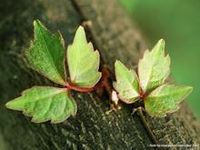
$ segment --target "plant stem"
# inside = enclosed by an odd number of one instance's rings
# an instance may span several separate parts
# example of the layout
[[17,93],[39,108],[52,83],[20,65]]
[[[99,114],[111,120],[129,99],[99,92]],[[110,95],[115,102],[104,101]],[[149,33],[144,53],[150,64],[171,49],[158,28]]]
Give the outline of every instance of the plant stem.
[[94,88],[87,88],[79,87],[71,83],[67,83],[67,85],[65,86],[68,90],[72,90],[85,93],[87,92],[91,92],[94,91]]
[[158,144],[158,142],[155,136],[149,126],[144,116],[143,112],[142,107],[139,107],[135,109],[137,110],[135,111],[139,112],[137,114],[139,115],[140,119],[146,130],[150,138],[153,143],[154,144]]
[[103,66],[102,70],[101,73],[102,71],[102,76],[100,80],[95,86],[90,88],[84,87],[80,87],[76,85],[70,81],[67,81],[66,84],[65,88],[69,90],[75,90],[73,91],[83,92],[85,93],[95,91],[100,89],[104,89],[108,92],[109,96],[110,97],[111,97],[112,91],[112,86],[109,81],[110,75],[110,71],[108,67],[104,66]]

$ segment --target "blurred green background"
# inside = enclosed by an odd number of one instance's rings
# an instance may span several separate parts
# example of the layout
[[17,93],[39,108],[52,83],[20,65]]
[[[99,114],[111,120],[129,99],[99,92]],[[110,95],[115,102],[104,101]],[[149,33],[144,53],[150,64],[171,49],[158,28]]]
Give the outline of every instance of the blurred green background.
[[193,93],[187,98],[187,102],[194,112],[197,117],[200,118],[200,93],[199,89],[200,81],[199,83],[200,71],[200,9],[200,0],[170,0],[166,1],[160,0],[119,0],[119,1],[127,11],[130,15],[135,20],[137,24],[143,32],[148,38],[152,44],[155,44],[160,38],[164,38],[166,41],[166,48],[171,57],[172,63],[171,67],[172,71],[171,75],[177,84],[181,84],[190,85],[194,87]]

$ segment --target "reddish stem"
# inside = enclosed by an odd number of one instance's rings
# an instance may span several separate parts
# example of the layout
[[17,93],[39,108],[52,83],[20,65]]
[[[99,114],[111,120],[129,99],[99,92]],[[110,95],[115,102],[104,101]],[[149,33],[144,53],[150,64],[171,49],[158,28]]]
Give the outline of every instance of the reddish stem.
[[87,88],[79,87],[74,84],[70,82],[69,81],[65,87],[66,88],[69,90],[72,90],[80,92],[91,92],[95,89],[93,88]]
[[105,66],[102,68],[102,78],[100,84],[101,84],[101,88],[104,88],[108,93],[110,97],[112,94],[112,86],[109,81],[109,80],[111,77],[111,72],[109,68]]
[[105,89],[109,94],[110,95],[111,95],[112,89],[111,85],[109,84],[110,72],[108,68],[107,67],[103,67],[102,70],[102,77],[100,81],[93,87],[92,88],[88,88],[80,87],[69,81],[67,83],[65,87],[66,89],[71,90],[77,91],[79,92],[83,92],[85,93],[90,92],[101,89],[105,88]]
[[145,99],[148,95],[149,93],[143,91],[141,87],[139,91],[141,91],[139,93],[140,99],[145,100]]

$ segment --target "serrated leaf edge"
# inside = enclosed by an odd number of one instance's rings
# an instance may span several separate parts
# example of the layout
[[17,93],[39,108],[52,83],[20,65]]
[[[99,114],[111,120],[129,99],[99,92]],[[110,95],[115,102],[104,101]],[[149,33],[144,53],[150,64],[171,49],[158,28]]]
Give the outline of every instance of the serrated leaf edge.
[[[167,111],[166,112],[166,113],[162,115],[154,115],[156,114],[152,115],[152,114],[148,112],[149,111],[145,109],[148,114],[153,117],[166,117],[168,113],[169,114],[173,113],[177,111],[178,111],[180,107],[180,102],[181,104],[183,100],[189,95],[190,95],[193,90],[193,87],[189,86],[178,85],[180,86],[189,88],[189,90],[187,94],[179,100],[180,101],[175,104],[177,105],[176,109],[169,111],[171,110]],[[177,85],[171,84],[164,84],[160,86],[155,89],[156,91],[156,89],[166,85],[178,86]],[[144,107],[145,105],[145,98],[144,100]],[[147,95],[146,100],[148,97]],[[152,90],[151,94],[153,92]]]
[[69,94],[67,95],[73,99],[69,99],[71,100],[73,104],[75,109],[74,108],[74,112],[66,116],[63,120],[58,121],[50,120],[52,119],[47,119],[41,122],[41,121],[34,120],[32,115],[29,114],[22,110],[16,109],[8,105],[15,101],[19,101],[15,99],[17,99],[18,98],[24,95],[25,95],[25,93],[29,90],[33,89],[34,88],[41,88],[39,87],[51,88],[60,89],[59,91],[61,92],[57,92],[53,94],[51,95],[53,95],[61,93],[67,89],[61,88],[60,88],[49,86],[34,86],[30,88],[23,91],[20,95],[20,96],[17,97],[9,101],[5,104],[6,108],[13,110],[22,112],[22,114],[28,117],[31,117],[31,122],[37,123],[41,123],[49,121],[53,124],[61,123],[62,122],[66,120],[71,116],[75,117],[74,116],[76,115],[77,111],[77,105],[73,97],[71,97],[70,93],[67,93]]

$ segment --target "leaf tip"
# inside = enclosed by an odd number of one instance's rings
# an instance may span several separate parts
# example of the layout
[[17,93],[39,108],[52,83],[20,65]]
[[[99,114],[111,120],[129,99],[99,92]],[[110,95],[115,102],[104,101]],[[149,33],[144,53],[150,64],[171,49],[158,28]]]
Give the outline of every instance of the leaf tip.
[[41,21],[38,19],[37,19],[33,21],[33,25],[35,28],[42,25]]
[[78,35],[85,36],[85,31],[84,27],[80,25],[76,31],[77,36]]
[[116,60],[115,63],[115,68],[121,67],[125,68],[125,66],[120,60]]
[[165,40],[161,38],[158,42],[160,45],[165,45]]
[[5,106],[6,108],[11,109],[11,105],[12,107],[11,102],[12,101],[10,101],[6,103]]
[[77,30],[78,31],[82,32],[83,30],[84,32],[84,27],[80,25],[79,26]]
[[19,106],[20,107],[17,100],[12,100],[8,102],[5,104],[5,106],[6,108],[14,110],[19,110]]
[[164,54],[165,46],[165,40],[164,39],[160,39],[155,45],[152,50],[153,53],[156,54],[161,54],[163,52]]
[[160,46],[163,51],[165,47],[165,40],[161,38],[157,43],[158,44],[156,44],[159,48]]
[[182,86],[182,88],[184,95],[183,93],[184,97],[183,95],[184,98],[183,99],[190,95],[192,93],[193,89],[193,87],[189,86]]
[[186,88],[188,95],[193,91],[193,87],[189,86],[186,87]]
[[121,62],[118,60],[115,61],[115,66],[119,65]]
[[80,25],[76,31],[75,33],[74,42],[77,41],[75,42],[79,41],[80,43],[80,41],[84,43],[84,44],[87,43],[85,31],[83,26]]
[[36,39],[37,32],[41,31],[40,30],[44,31],[48,31],[49,32],[45,25],[43,25],[43,23],[38,19],[37,19],[33,21],[34,31],[35,35],[34,39]]

